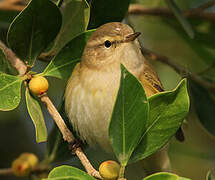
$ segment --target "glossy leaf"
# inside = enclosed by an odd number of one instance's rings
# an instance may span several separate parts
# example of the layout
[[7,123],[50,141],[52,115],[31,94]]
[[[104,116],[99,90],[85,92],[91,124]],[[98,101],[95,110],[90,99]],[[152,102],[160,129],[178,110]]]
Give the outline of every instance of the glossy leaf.
[[102,25],[103,24],[110,22],[121,22],[125,16],[129,6],[130,0],[122,0],[124,1],[118,0],[98,0],[100,1],[94,0],[88,0],[91,10],[90,16],[90,20],[89,24],[88,29],[96,28]]
[[81,34],[76,37],[65,46],[53,59],[46,68],[43,73],[44,74],[42,75],[55,77],[63,79],[68,79],[72,72],[75,66],[80,60],[85,46],[90,36],[94,31],[95,30],[89,30],[91,31],[87,31]]
[[49,174],[47,179],[42,179],[45,180],[95,180],[95,178],[94,178],[85,172],[76,168],[75,168],[71,166],[63,165],[64,166],[60,166],[53,169]]
[[16,17],[12,23],[9,28],[7,40],[10,47],[22,60],[30,65],[34,63],[37,57],[48,45],[56,36],[60,29],[62,19],[60,11],[54,3],[49,0],[32,0],[24,10]]
[[144,178],[143,180],[191,180],[191,179],[180,177],[177,175],[172,173],[164,172],[158,172],[160,173],[156,173],[151,175]]
[[26,88],[25,97],[26,95],[26,103],[28,111],[29,114],[33,122],[35,128],[36,136],[36,140],[38,143],[43,142],[47,140],[47,131],[43,115],[39,102],[30,94],[28,88]]
[[201,86],[190,80],[190,91],[192,96],[193,104],[196,110],[196,112],[198,116],[201,123],[206,130],[214,136],[215,136],[215,124],[214,120],[215,114],[215,102],[211,95],[209,94],[208,90],[205,89]]
[[212,174],[211,171],[208,171],[207,175],[206,180],[215,180],[215,178]]
[[51,50],[50,51],[51,54],[56,54],[70,41],[76,36],[86,30],[88,25],[90,13],[90,9],[88,3],[84,0],[70,0],[72,1],[65,2],[64,6],[62,7],[62,11],[63,21],[61,29],[54,42],[54,44]]
[[20,77],[16,76],[9,75],[4,73],[0,72],[0,110],[3,111],[7,111],[15,109],[19,104],[21,99],[21,85],[23,81],[22,80]]
[[112,146],[117,157],[121,165],[126,165],[133,151],[139,142],[143,132],[146,126],[148,115],[149,105],[143,88],[141,84],[132,74],[127,71],[123,65],[121,65],[121,77],[120,86],[112,115],[111,120],[109,127],[109,135]]
[[189,37],[193,39],[194,37],[194,32],[191,26],[188,21],[184,16],[183,13],[178,7],[175,3],[174,0],[166,0],[167,3],[170,9],[171,9],[175,16],[181,24],[189,36]]
[[166,144],[169,140],[176,132],[189,111],[189,98],[186,84],[186,78],[179,83],[179,85],[172,91],[168,91],[153,95],[149,99],[149,105],[150,109],[149,114],[149,120],[146,125],[147,128],[144,133],[140,142],[135,150],[132,155],[131,160],[133,162],[138,160],[143,159],[152,154],[158,150]]

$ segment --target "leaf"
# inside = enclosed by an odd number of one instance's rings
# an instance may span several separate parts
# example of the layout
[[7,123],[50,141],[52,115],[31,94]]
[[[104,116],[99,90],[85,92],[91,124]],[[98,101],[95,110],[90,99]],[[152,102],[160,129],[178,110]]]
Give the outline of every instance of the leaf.
[[179,83],[175,90],[163,92],[152,96],[148,99],[149,101],[149,105],[150,109],[149,114],[149,120],[146,125],[147,128],[142,137],[141,141],[136,148],[133,153],[131,157],[132,162],[143,159],[152,154],[158,150],[168,142],[170,138],[174,135],[180,126],[182,122],[186,116],[189,110],[189,98],[186,85],[187,83],[186,78]]
[[60,29],[62,20],[61,14],[59,8],[55,4],[48,0],[32,0],[24,10],[16,17],[12,23],[9,28],[7,39],[8,43],[11,48],[22,60],[30,65],[34,64],[37,57],[48,45],[56,36]]
[[148,116],[149,105],[143,88],[141,84],[132,74],[127,71],[123,65],[121,65],[121,77],[120,86],[117,97],[112,114],[111,121],[109,127],[109,135],[112,146],[117,157],[121,165],[126,165],[133,151],[139,142],[146,125],[147,120]]
[[72,158],[72,154],[70,149],[69,151],[69,148],[68,143],[63,140],[62,135],[57,126],[55,124],[49,134],[47,143],[46,154],[46,158],[48,161],[49,162],[59,161],[63,160],[67,160]]
[[186,32],[192,40],[194,37],[194,32],[192,28],[192,27],[184,16],[183,13],[178,7],[175,3],[174,0],[166,0],[167,3],[170,9],[173,12],[175,16],[181,24]]
[[81,34],[76,37],[65,46],[54,58],[49,64],[46,68],[42,74],[45,76],[50,76],[59,78],[64,79],[68,79],[70,76],[75,66],[80,60],[85,46],[90,36],[95,30],[89,30],[91,31],[87,31]]
[[10,75],[0,72],[0,110],[3,111],[7,111],[15,109],[19,104],[21,99],[21,85],[23,81],[18,76],[14,76]]
[[208,90],[205,89],[201,86],[190,80],[189,82],[190,86],[190,91],[192,96],[193,104],[196,110],[196,112],[198,116],[201,123],[206,130],[214,136],[215,136],[215,124],[214,120],[215,114],[215,102],[214,100],[209,93]]
[[13,75],[17,75],[18,73],[16,69],[11,65],[5,56],[5,55],[1,49],[0,50],[0,72],[9,74]]
[[55,168],[50,172],[48,178],[46,179],[42,179],[45,180],[95,180],[95,178],[94,178],[86,173],[86,172],[83,171],[78,169],[71,166],[63,165],[64,166],[60,166]]
[[26,88],[25,97],[26,95],[26,103],[28,111],[29,114],[32,120],[35,127],[36,135],[36,140],[38,143],[43,142],[47,140],[47,131],[43,115],[41,108],[38,101],[33,97],[31,95],[29,92],[28,88]]
[[70,41],[76,36],[86,30],[88,25],[90,13],[90,9],[88,3],[84,0],[70,0],[72,1],[65,2],[65,3],[62,10],[63,20],[62,26],[61,29],[54,42],[54,44],[51,50],[50,51],[51,54],[56,54]]
[[191,180],[191,179],[179,177],[178,175],[172,173],[164,172],[158,172],[160,173],[155,173],[151,175],[144,178],[143,180]]
[[121,22],[125,16],[129,6],[130,0],[122,0],[124,1],[118,0],[98,0],[100,1],[94,0],[88,0],[88,2],[90,6],[90,20],[89,24],[88,29],[96,28],[106,23],[111,22]]
[[208,171],[207,175],[206,180],[215,180],[215,178],[212,174],[211,171]]

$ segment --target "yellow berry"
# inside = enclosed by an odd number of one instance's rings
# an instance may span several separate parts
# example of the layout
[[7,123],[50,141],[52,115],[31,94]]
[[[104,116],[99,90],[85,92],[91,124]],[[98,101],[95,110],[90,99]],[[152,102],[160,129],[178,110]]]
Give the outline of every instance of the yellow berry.
[[106,161],[105,161],[100,165],[99,170],[100,175],[106,180],[113,180],[117,179],[117,178],[119,174],[120,166],[117,162],[110,160]]
[[28,162],[32,169],[33,168],[38,164],[38,159],[36,155],[32,153],[23,153],[19,156],[19,160],[20,158],[23,162],[24,161]]
[[12,169],[15,176],[24,177],[24,176],[28,176],[30,172],[32,169],[33,168],[38,164],[38,159],[34,154],[30,153],[24,153],[22,154],[16,159],[12,162]]
[[29,84],[29,88],[31,91],[32,92],[37,95],[40,95],[44,93],[48,90],[49,85],[48,82],[46,78],[42,76],[35,76],[37,77],[33,77],[30,81]]

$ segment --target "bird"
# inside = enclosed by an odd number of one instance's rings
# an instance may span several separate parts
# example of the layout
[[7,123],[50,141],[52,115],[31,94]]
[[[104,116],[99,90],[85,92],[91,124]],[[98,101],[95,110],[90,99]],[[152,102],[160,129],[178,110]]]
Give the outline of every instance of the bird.
[[[72,126],[79,136],[81,140],[92,146],[99,145],[106,151],[111,151],[111,147],[108,134],[108,129],[113,109],[120,83],[121,71],[120,65],[123,64],[125,68],[137,78],[144,88],[147,98],[164,90],[163,87],[157,74],[149,62],[143,56],[140,44],[137,38],[140,34],[139,32],[135,32],[129,25],[119,22],[110,22],[101,26],[92,34],[87,43],[83,52],[80,63],[76,64],[71,76],[68,81],[65,92],[65,110]],[[153,171],[164,171],[169,170],[170,166],[167,152],[167,148],[163,148],[158,152],[148,158],[150,162],[148,166],[152,163],[154,167]]]

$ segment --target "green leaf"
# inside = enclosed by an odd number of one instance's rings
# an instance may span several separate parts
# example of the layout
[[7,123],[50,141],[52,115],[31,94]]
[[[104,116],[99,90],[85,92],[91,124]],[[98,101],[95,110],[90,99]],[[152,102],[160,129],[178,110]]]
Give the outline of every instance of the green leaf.
[[146,125],[147,120],[148,116],[149,105],[143,88],[140,82],[130,73],[125,69],[123,65],[121,65],[121,77],[120,86],[112,115],[111,120],[109,127],[109,135],[112,146],[117,157],[121,165],[126,165],[133,151],[139,142]]
[[5,56],[5,55],[1,49],[0,50],[0,72],[9,74],[13,75],[17,75],[18,73],[16,69],[11,65]]
[[42,74],[45,76],[50,76],[59,78],[64,79],[68,79],[70,76],[76,64],[80,61],[83,51],[88,40],[91,35],[95,30],[89,30],[91,31],[87,31],[81,34],[76,37],[65,46],[54,58],[49,64],[46,68]]
[[45,180],[95,180],[95,178],[94,178],[85,172],[76,168],[75,168],[71,166],[63,165],[64,166],[60,166],[55,168],[50,172],[48,178],[46,179],[42,179]]
[[54,42],[54,44],[52,48],[49,53],[52,54],[56,54],[70,41],[76,36],[86,30],[88,25],[90,13],[90,9],[88,3],[84,0],[70,0],[72,1],[65,2],[64,6],[62,8],[63,21],[61,29]]
[[155,173],[151,175],[144,178],[143,180],[191,180],[191,179],[180,177],[177,175],[172,173],[164,172],[158,172],[160,173]]
[[149,114],[149,120],[146,126],[147,128],[142,137],[141,141],[133,153],[131,159],[132,162],[145,158],[158,150],[168,142],[171,137],[175,134],[187,114],[189,110],[189,98],[187,90],[187,82],[184,78],[179,84],[173,91],[168,91],[153,95],[149,99],[149,105],[150,109]]
[[215,180],[215,178],[212,174],[211,171],[208,171],[206,178],[206,180]]
[[206,130],[214,136],[215,136],[215,124],[214,120],[215,114],[215,102],[211,95],[209,94],[208,90],[205,89],[201,86],[190,80],[189,82],[190,86],[190,91],[192,96],[193,104],[196,110],[196,112],[198,116],[201,123]]
[[19,104],[21,99],[21,85],[23,81],[23,80],[18,77],[19,76],[14,76],[10,75],[0,72],[0,110],[3,111],[7,111],[15,109]]
[[126,14],[130,1],[131,0],[122,0],[124,1],[118,0],[88,0],[91,9],[90,12],[90,20],[89,24],[88,29],[96,28],[99,27],[99,26],[109,22],[117,22],[117,21],[121,22]]
[[28,112],[32,120],[35,127],[36,135],[36,140],[38,143],[43,142],[47,140],[47,131],[43,115],[39,102],[33,97],[31,95],[29,92],[28,88],[26,88],[25,97],[26,95],[26,103],[28,111]]
[[167,3],[169,7],[173,12],[175,16],[181,24],[182,25],[184,29],[187,33],[192,40],[194,37],[194,32],[191,26],[187,20],[184,16],[183,13],[178,7],[175,3],[174,0],[166,0]]
[[62,19],[60,11],[56,5],[52,2],[48,0],[32,0],[24,10],[16,17],[12,23],[9,28],[7,40],[9,45],[14,52],[25,62],[30,65],[34,64],[35,61],[38,56],[48,45],[56,36],[60,29],[61,25]]
[[72,154],[70,149],[69,151],[69,148],[68,143],[63,140],[62,135],[57,126],[55,124],[49,134],[47,143],[46,154],[46,158],[48,162],[60,161],[67,160],[72,158]]

